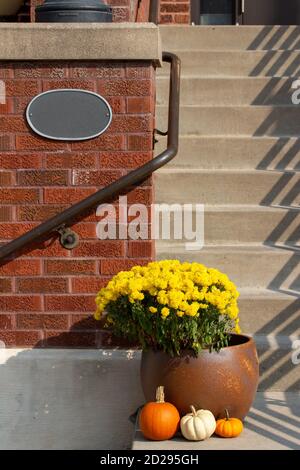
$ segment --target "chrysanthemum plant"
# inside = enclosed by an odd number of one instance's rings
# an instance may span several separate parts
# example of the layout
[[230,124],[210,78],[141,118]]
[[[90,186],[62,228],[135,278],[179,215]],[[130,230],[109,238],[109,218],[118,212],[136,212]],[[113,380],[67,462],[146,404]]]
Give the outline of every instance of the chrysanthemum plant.
[[215,269],[208,268],[201,264],[195,263],[181,262],[177,260],[166,260],[149,263],[146,267],[136,266],[128,271],[120,272],[109,281],[106,287],[102,288],[96,298],[97,310],[94,317],[99,320],[105,314],[106,324],[116,336],[124,337],[131,341],[139,344],[144,349],[150,348],[163,351],[173,356],[180,355],[182,351],[190,350],[196,355],[204,348],[217,351],[228,345],[231,332],[240,332],[239,325],[237,299],[239,294],[234,283],[224,274]]

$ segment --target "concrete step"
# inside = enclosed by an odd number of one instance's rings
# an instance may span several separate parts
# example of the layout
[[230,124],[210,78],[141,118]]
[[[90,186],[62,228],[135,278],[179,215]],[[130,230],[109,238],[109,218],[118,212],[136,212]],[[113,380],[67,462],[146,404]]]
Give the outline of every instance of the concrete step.
[[[222,106],[259,105],[285,105],[287,106],[292,104],[292,95],[295,90],[291,87],[295,79],[285,78],[270,78],[266,77],[244,78],[215,78],[183,77],[181,81],[180,95],[182,105]],[[168,104],[169,77],[159,77],[157,80],[157,105],[164,105]]]
[[164,50],[249,50],[300,50],[300,27],[298,26],[234,26],[171,26],[160,26],[160,31]]
[[299,173],[295,172],[288,172],[257,170],[252,171],[250,170],[238,171],[228,170],[185,170],[166,168],[156,173],[155,177],[156,185],[156,203],[168,202],[168,204],[175,203],[190,203],[207,204],[211,205],[218,204],[226,205],[231,204],[246,204],[253,205],[258,204],[266,206],[272,205],[291,206],[296,206],[300,204],[299,179]]
[[178,433],[172,440],[166,441],[151,441],[143,438],[137,422],[132,445],[132,450],[155,451],[162,451],[168,454],[178,450],[191,451],[195,452],[195,456],[199,457],[199,465],[201,461],[201,457],[199,453],[202,450],[209,450],[213,451],[222,450],[281,450],[300,449],[300,392],[271,392],[257,392],[254,403],[244,423],[244,429],[240,436],[234,439],[223,439],[213,436],[209,439],[197,442],[184,440]]
[[[299,327],[298,330],[298,338],[297,334],[289,336],[283,335],[254,335],[255,339],[259,358],[260,378],[258,388],[261,391],[300,391],[299,366],[297,359],[295,360],[294,353],[296,348],[296,355],[299,357],[299,334]],[[298,309],[297,319],[295,316],[295,322],[300,323],[300,314]]]
[[[240,296],[238,300],[240,312],[240,323],[242,331],[255,336],[259,338],[259,342],[262,346],[262,349],[283,347],[284,348],[292,342],[291,338],[299,336],[300,332],[300,298],[296,295],[288,295],[276,290],[239,288]],[[285,338],[285,342],[277,340],[276,338]]]
[[[225,76],[230,77],[260,76],[277,77],[295,77],[299,76],[300,66],[300,51],[277,51],[273,50],[267,51],[254,50],[250,51],[234,50],[221,51],[209,50],[175,50],[171,46],[171,50],[180,57],[182,65],[182,76],[213,77]],[[163,68],[157,69],[158,76],[169,74],[169,66],[164,64]]]
[[[300,212],[298,208],[289,209],[283,208],[274,208],[258,206],[233,205],[227,206],[226,205],[214,206],[204,205],[204,241],[205,245],[231,245],[245,243],[285,244],[288,246],[300,244]],[[184,242],[188,242],[183,230],[181,232],[180,239],[174,239],[175,234],[174,227],[183,222],[183,212],[181,207],[176,207],[171,211],[167,208],[162,208],[162,214],[170,213],[170,235],[171,239],[165,240],[160,239],[160,245],[172,243]],[[192,209],[185,212],[193,223],[196,230],[196,217],[195,206]]]
[[186,250],[184,244],[162,244],[158,241],[156,245],[157,259],[178,259],[182,261],[195,261],[220,270],[226,273],[239,288],[255,288],[259,289],[263,288],[280,290],[280,292],[292,295],[299,295],[300,283],[300,250],[290,247],[288,248],[257,245],[207,246],[200,250]]
[[[292,106],[216,106],[212,107],[206,106],[181,106],[180,113],[180,133],[187,135],[209,135],[234,136],[238,135],[251,136],[299,137],[300,137],[300,106]],[[165,130],[167,121],[168,111],[168,106],[157,106],[156,110],[157,116],[157,127]]]
[[[168,165],[168,167],[181,168],[216,169],[269,169],[300,169],[300,139],[292,138],[259,137],[217,136],[191,136],[181,135],[179,143],[179,154]],[[158,137],[159,141],[155,148],[157,154],[163,151],[166,147],[166,138]]]

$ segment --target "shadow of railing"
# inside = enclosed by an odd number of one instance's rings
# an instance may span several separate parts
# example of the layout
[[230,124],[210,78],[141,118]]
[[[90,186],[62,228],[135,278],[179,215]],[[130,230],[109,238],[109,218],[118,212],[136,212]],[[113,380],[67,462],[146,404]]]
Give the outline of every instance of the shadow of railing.
[[[300,152],[300,105],[293,105],[291,97],[293,91],[291,85],[300,70],[300,27],[264,27],[248,47],[251,51],[258,50],[266,52],[248,75],[252,77],[263,76],[273,76],[252,102],[253,106],[270,106],[270,112],[253,133],[253,137],[270,137],[274,139],[274,143],[256,167],[257,171],[278,172],[278,179],[262,199],[260,205],[266,207],[275,208],[283,212],[282,218],[263,242],[264,246],[279,252],[291,254],[267,286],[267,290],[290,299],[284,308],[255,332],[258,337],[271,338],[275,345],[270,347],[266,344],[260,356],[260,367],[261,373],[260,390],[276,389],[277,384],[283,384],[286,377],[290,375],[286,388],[287,391],[299,391],[300,380],[294,380],[292,373],[297,366],[293,364],[291,359],[293,338],[299,337],[300,329],[300,214],[298,198],[300,194],[299,158]],[[254,410],[250,415],[260,422],[268,419],[257,415]],[[280,430],[285,432],[285,427],[281,425]]]

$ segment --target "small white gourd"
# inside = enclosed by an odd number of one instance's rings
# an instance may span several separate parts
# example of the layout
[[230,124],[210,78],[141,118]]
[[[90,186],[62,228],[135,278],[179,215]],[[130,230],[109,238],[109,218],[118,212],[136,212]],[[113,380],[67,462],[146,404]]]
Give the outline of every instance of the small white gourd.
[[188,440],[194,441],[198,441],[206,439],[210,437],[214,432],[216,428],[216,421],[213,414],[208,410],[198,410],[197,412],[193,405],[191,407],[192,412],[182,417],[180,424],[182,435]]

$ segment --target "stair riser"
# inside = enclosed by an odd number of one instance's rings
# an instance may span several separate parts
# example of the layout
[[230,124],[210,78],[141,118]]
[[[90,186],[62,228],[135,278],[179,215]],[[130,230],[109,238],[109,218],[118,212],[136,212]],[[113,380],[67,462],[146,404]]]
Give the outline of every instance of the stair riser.
[[[300,213],[296,210],[290,210],[281,209],[277,211],[257,211],[227,210],[211,211],[205,208],[204,217],[204,241],[205,245],[215,244],[222,245],[231,245],[245,243],[260,243],[265,242],[269,244],[274,243],[286,243],[295,245],[300,243]],[[183,221],[183,214],[179,212],[170,212],[170,230],[171,240],[160,240],[160,247],[164,243],[170,243],[173,239],[174,243],[189,241],[184,237],[180,240],[174,240],[174,223],[178,225],[178,220]],[[190,220],[196,221],[196,214],[190,212]]]
[[[213,77],[224,76],[232,77],[251,76],[257,76],[298,77],[300,69],[300,51],[228,51],[175,51],[174,52],[179,55],[182,65],[182,75],[195,75],[200,77],[215,76]],[[165,75],[169,74],[169,67],[165,66],[157,71],[159,75]]]
[[[239,137],[234,138],[228,137],[187,137],[181,136],[179,146],[179,152],[175,159],[168,163],[169,167],[179,168],[224,169],[253,169],[257,168],[266,169],[300,169],[300,140],[294,139],[259,138]],[[159,138],[159,142],[156,147],[156,153],[162,152],[166,147],[166,142],[164,138]]]
[[[235,79],[221,78],[217,79],[211,78],[181,78],[181,105],[226,106],[253,105],[292,105],[292,95],[295,91],[292,87],[293,79],[261,78],[249,78]],[[165,106],[168,102],[168,98],[169,78],[160,78],[157,82],[157,104]]]
[[[179,259],[182,261],[195,261],[220,270],[225,273],[237,284],[239,288],[268,288],[274,286],[286,290],[291,289],[295,291],[300,289],[300,277],[297,279],[299,275],[300,251],[296,254],[289,251],[279,251],[273,250],[261,252],[217,251],[219,250],[207,252],[206,250],[177,252],[168,248],[160,247],[159,242],[157,245],[157,255],[158,259]],[[298,268],[295,264],[298,263]]]
[[292,296],[288,298],[261,298],[255,295],[245,298],[242,294],[239,299],[240,319],[241,328],[244,333],[253,335],[256,334],[269,336],[270,335],[279,335],[285,337],[295,336],[300,333],[300,300]]
[[217,173],[211,172],[203,173],[199,172],[195,173],[191,172],[169,172],[165,171],[157,173],[155,178],[156,184],[156,202],[178,203],[219,204],[249,204],[276,205],[276,204],[297,206],[300,202],[299,185],[299,175],[292,173],[282,174],[275,172],[230,173],[232,172]]
[[260,377],[258,391],[296,391],[300,391],[299,369],[300,365],[296,365],[292,363],[292,354],[293,350],[290,348],[282,348],[278,347],[277,349],[258,346],[258,352],[260,368]]
[[300,27],[270,26],[272,27],[265,26],[219,27],[221,26],[176,27],[162,26],[160,29],[164,50],[229,50],[291,50],[300,49]]
[[[300,137],[300,106],[280,107],[245,107],[241,106],[223,107],[212,107],[182,106],[180,113],[180,133],[188,135],[203,135],[207,136],[211,135],[252,136]],[[167,106],[157,106],[157,120],[158,128],[165,129],[167,121],[168,110]]]

